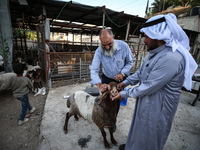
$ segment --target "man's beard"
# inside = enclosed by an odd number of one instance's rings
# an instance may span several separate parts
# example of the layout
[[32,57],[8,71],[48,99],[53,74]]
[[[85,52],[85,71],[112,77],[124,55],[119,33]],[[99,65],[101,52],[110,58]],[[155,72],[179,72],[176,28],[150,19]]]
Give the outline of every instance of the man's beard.
[[[153,50],[159,47],[157,40],[154,40],[150,43],[152,44],[147,46],[149,46],[149,48],[147,48],[147,51]],[[144,44],[148,45],[146,43]]]
[[111,50],[107,50],[101,46],[100,47],[100,51],[105,55],[110,57],[114,54],[117,49],[117,44],[114,40],[113,42],[113,46],[109,49]]

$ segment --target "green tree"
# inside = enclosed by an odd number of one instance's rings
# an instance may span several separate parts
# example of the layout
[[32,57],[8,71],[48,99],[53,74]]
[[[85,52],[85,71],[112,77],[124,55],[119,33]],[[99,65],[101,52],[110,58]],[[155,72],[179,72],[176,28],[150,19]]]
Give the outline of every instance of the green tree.
[[150,5],[154,6],[152,8],[152,14],[154,14],[162,11],[163,9],[163,7],[162,7],[164,4],[164,0],[156,0]]
[[192,8],[196,6],[200,6],[200,0],[190,0],[190,4],[192,7]]
[[154,0],[154,1],[151,5],[152,7],[150,8],[148,13],[147,16],[150,16],[159,12],[166,10],[168,7],[173,6],[173,7],[180,6],[185,6],[189,4],[189,6],[190,4],[192,9],[195,6],[200,6],[200,0]]
[[[27,30],[25,33],[26,39],[33,39],[34,37],[34,40],[37,40],[37,34],[35,31],[33,35],[33,31]],[[22,31],[17,30],[13,30],[13,37],[16,38],[24,38],[24,32]]]
[[165,3],[166,7],[164,8],[166,9],[171,6],[175,6],[173,7],[178,6],[185,6],[185,5],[190,3],[190,0],[167,0]]

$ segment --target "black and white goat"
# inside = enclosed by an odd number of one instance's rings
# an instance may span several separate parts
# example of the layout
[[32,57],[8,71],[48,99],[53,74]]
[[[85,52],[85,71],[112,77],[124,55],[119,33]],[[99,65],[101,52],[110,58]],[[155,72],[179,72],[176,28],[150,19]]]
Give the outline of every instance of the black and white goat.
[[42,79],[43,71],[40,66],[33,66],[31,69],[27,70],[26,75],[27,78],[28,76],[29,80],[30,78],[33,84],[33,88],[34,87],[33,91],[35,91],[35,88],[38,93],[38,89],[41,88],[42,88]]

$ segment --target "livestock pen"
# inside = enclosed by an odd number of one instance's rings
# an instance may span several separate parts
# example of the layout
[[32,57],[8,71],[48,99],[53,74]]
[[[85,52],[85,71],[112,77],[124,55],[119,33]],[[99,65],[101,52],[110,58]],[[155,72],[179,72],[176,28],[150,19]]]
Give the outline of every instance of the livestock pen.
[[[90,81],[90,68],[95,51],[97,47],[98,43],[94,43],[97,45],[95,47],[93,42],[92,52],[88,47],[87,44],[82,43],[80,43],[85,45],[76,45],[76,48],[85,49],[89,49],[82,52],[81,51],[77,52],[71,52],[70,53],[68,49],[62,50],[66,47],[64,43],[65,42],[57,42],[57,44],[54,40],[53,44],[51,43],[47,44],[50,46],[50,52],[46,53],[49,55],[50,63],[50,72],[48,77],[51,82],[52,87],[56,87],[66,85],[77,83],[87,82]],[[147,52],[143,43],[142,44],[141,36],[138,40],[134,41],[133,40],[127,42],[134,56],[134,61],[133,65],[131,69],[131,74],[132,74],[140,67],[144,60],[147,54]],[[99,75],[101,75],[102,74],[101,67],[100,70]],[[69,47],[73,46],[68,43],[68,47]],[[59,47],[59,50],[55,49]],[[76,42],[76,44],[78,43],[80,42]],[[59,46],[56,45],[58,44]]]
[[[22,51],[27,61],[30,57],[35,66],[37,61],[39,65],[43,70],[46,76],[42,78],[46,83],[46,87],[57,87],[76,83],[80,83],[90,81],[90,67],[95,51],[100,44],[99,40],[92,40],[92,38],[80,38],[83,40],[75,40],[71,41],[65,38],[65,40],[45,40],[45,32],[43,26],[39,26],[36,28],[37,34],[37,41],[34,45],[38,45],[33,49],[34,55],[32,57],[32,52],[27,51],[29,55],[25,55],[25,52],[21,50],[18,45],[18,51]],[[146,48],[144,45],[143,40],[141,36],[132,36],[125,41],[129,46],[134,56],[134,61],[133,65],[131,69],[131,74],[133,74],[141,65],[148,52],[147,53]],[[73,37],[76,39],[76,36]],[[18,56],[16,53],[16,57]],[[101,76],[101,69],[100,74]]]

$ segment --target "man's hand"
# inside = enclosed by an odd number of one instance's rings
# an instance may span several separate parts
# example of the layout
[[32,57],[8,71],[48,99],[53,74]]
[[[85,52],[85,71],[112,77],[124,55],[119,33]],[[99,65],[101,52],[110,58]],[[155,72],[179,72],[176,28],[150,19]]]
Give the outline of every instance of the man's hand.
[[112,101],[116,100],[121,98],[121,96],[119,92],[117,95],[118,96],[112,97]]
[[121,91],[122,90],[125,88],[125,84],[122,82],[118,84],[117,89]]
[[107,90],[108,87],[107,84],[97,83],[99,84],[96,84],[99,89],[101,92],[102,93]]
[[120,73],[118,74],[115,76],[114,75],[115,80],[119,82],[123,81],[123,75]]

